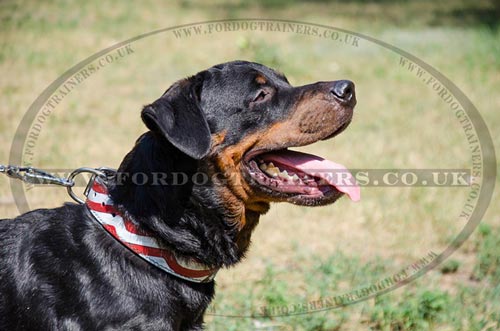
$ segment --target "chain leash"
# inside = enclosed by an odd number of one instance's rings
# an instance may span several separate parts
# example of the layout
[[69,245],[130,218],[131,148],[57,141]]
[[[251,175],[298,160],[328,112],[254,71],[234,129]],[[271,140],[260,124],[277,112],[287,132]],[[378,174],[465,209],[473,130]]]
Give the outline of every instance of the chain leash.
[[105,181],[106,181],[115,175],[116,170],[104,167],[97,168],[81,167],[71,172],[67,178],[59,177],[37,168],[29,167],[24,167],[8,165],[0,165],[0,174],[4,174],[11,178],[23,181],[25,183],[41,185],[54,185],[66,187],[69,195],[72,199],[81,204],[85,203],[85,201],[78,197],[73,190],[75,183],[75,177],[83,173],[89,173],[92,175],[83,194],[86,196],[92,184],[96,177],[99,177]]

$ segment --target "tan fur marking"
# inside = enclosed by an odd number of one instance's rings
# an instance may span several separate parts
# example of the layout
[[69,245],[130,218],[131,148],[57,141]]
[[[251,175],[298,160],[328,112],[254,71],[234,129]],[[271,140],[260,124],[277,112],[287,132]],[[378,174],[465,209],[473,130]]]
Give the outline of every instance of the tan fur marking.
[[228,131],[224,131],[214,134],[211,135],[211,149],[212,151],[216,149],[218,146],[224,142],[227,132]]
[[255,80],[257,83],[262,85],[267,84],[267,82],[266,78],[262,75],[258,74]]

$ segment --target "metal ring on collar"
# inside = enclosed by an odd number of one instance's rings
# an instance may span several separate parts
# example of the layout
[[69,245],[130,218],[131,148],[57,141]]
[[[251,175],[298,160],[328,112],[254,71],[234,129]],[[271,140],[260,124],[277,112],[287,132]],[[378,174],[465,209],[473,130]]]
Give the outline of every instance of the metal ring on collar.
[[73,188],[75,183],[74,178],[78,175],[82,173],[89,173],[93,174],[89,182],[85,191],[87,191],[88,187],[89,184],[93,182],[93,180],[96,176],[104,178],[107,178],[106,173],[103,171],[99,169],[84,167],[76,169],[68,176],[67,180],[72,182],[72,185],[67,187],[67,191],[71,198],[77,202],[81,204],[85,204],[85,201],[81,199],[73,192]]

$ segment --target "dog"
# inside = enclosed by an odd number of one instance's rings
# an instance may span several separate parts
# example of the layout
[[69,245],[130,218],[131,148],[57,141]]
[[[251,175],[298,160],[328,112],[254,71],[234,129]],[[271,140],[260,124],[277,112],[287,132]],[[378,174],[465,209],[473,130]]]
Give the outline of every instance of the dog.
[[[248,249],[252,232],[272,202],[286,202],[306,206],[329,205],[345,194],[354,200],[359,200],[359,188],[343,166],[316,156],[289,150],[339,135],[351,122],[356,101],[354,84],[346,80],[322,82],[292,88],[285,75],[260,64],[243,61],[234,61],[215,66],[175,83],[157,100],[143,108],[141,118],[148,129],[125,157],[116,172],[97,176],[87,191],[87,204],[67,203],[56,209],[38,209],[17,217],[0,221],[0,330],[202,330],[204,312],[214,296],[214,276],[219,269],[232,266],[241,261]],[[318,170],[333,170],[343,173],[340,180]]]

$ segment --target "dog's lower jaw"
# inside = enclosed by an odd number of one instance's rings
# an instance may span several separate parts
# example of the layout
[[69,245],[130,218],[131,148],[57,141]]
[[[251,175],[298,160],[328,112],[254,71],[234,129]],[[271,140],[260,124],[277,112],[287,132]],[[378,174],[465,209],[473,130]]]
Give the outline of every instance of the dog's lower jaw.
[[270,207],[270,202],[264,201],[256,201],[254,202],[250,202],[246,204],[246,210],[255,213],[259,213],[257,214],[263,215],[267,213],[269,211]]

